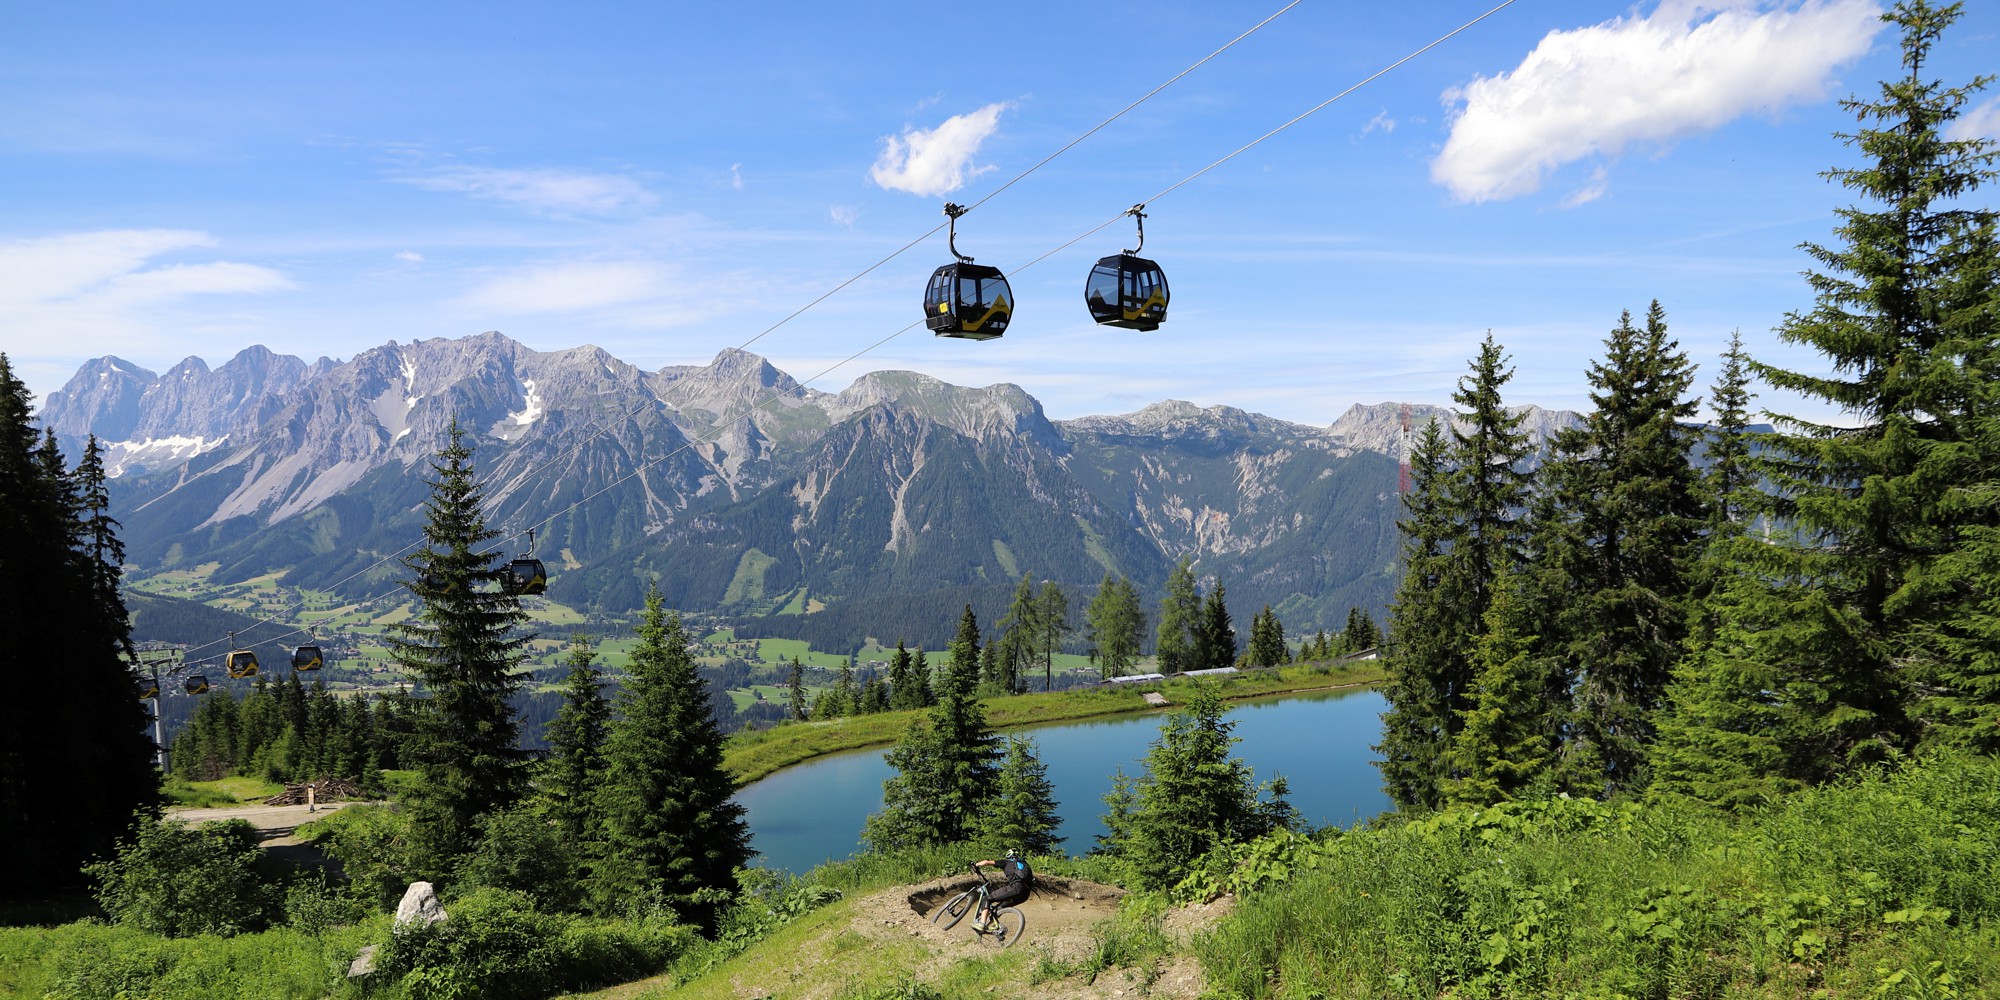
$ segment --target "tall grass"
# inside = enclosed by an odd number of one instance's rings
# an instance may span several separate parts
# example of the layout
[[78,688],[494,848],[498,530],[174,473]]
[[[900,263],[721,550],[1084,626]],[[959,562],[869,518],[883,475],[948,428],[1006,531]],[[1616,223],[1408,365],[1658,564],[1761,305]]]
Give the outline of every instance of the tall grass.
[[1830,997],[1904,998],[1995,995],[2000,985],[2000,761],[1959,756],[1800,795],[1759,813],[1733,818],[1690,804],[1617,804],[1564,800],[1441,813],[1426,819],[1355,832],[1288,853],[1284,876],[1251,883],[1234,916],[1195,943],[1214,990],[1247,997]]

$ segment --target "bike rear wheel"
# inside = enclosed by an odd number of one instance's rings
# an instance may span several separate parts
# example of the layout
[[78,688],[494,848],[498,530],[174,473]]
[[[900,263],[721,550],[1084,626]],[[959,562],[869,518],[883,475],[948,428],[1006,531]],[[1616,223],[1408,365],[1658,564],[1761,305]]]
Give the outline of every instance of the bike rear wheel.
[[998,910],[992,917],[994,925],[988,936],[996,946],[1003,949],[1010,947],[1024,934],[1026,921],[1024,913],[1011,907],[1006,907]]
[[931,922],[948,931],[974,910],[976,904],[977,890],[973,889],[961,893],[933,910],[930,915]]

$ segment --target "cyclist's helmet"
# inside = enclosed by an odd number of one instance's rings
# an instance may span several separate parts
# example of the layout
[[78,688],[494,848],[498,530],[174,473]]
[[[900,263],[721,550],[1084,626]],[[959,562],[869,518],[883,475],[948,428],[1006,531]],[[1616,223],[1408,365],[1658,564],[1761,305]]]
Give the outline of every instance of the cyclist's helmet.
[[1020,855],[1019,849],[1009,848],[1005,853],[1004,857],[1008,860],[1017,860]]

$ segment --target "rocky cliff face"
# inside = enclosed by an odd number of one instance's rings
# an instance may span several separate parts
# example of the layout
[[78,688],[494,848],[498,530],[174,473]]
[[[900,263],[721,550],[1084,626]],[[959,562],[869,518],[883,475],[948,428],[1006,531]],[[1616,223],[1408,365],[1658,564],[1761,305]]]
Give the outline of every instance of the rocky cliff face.
[[73,454],[87,436],[95,433],[106,450],[107,471],[114,476],[145,468],[174,465],[220,446],[233,432],[258,425],[264,403],[305,383],[315,369],[325,371],[332,363],[325,359],[312,369],[297,357],[276,354],[261,346],[252,346],[212,372],[201,358],[189,357],[161,376],[111,356],[87,363],[60,391],[51,394],[43,417],[64,448]]
[[[1025,573],[1060,581],[1084,596],[1109,572],[1154,588],[1183,554],[1228,589],[1243,618],[1267,602],[1293,627],[1337,627],[1350,606],[1379,607],[1394,580],[1398,406],[1358,407],[1330,428],[1297,425],[1232,408],[1165,401],[1133,414],[1051,422],[1035,399],[1012,384],[968,389],[910,372],[872,372],[837,394],[809,390],[752,353],[725,350],[711,365],[644,372],[589,346],[544,354],[493,333],[380,346],[345,362],[305,363],[252,348],[213,373],[194,358],[160,378],[112,358],[90,363],[50,403],[49,420],[66,434],[114,437],[147,462],[127,461],[114,495],[131,557],[142,572],[214,561],[223,580],[283,571],[288,583],[372,597],[404,572],[392,557],[417,541],[429,459],[445,442],[454,417],[475,449],[492,524],[511,548],[525,528],[538,525],[554,597],[572,604],[629,610],[656,579],[677,607],[754,609],[806,595],[820,601],[1010,585]],[[164,441],[188,441],[178,458],[159,448]],[[1544,431],[1562,418],[1534,412]]]

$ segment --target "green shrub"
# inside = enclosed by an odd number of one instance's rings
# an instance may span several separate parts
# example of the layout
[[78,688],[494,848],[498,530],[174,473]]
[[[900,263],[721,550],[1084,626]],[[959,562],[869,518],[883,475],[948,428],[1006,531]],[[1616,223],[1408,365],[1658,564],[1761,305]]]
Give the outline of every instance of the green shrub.
[[478,823],[479,839],[472,853],[461,862],[457,873],[460,885],[466,888],[480,886],[515,890],[529,895],[542,911],[573,911],[582,899],[582,883],[578,876],[584,865],[580,850],[551,823],[524,806],[481,817]]
[[356,805],[343,808],[297,830],[300,837],[340,862],[347,884],[347,892],[355,901],[372,910],[393,909],[410,882],[417,880],[408,847],[409,819],[389,806]]
[[86,873],[98,883],[97,900],[113,920],[170,938],[200,934],[232,935],[263,926],[275,900],[255,869],[260,855],[258,831],[241,819],[194,828],[170,819],[162,822],[141,821],[131,841],[120,842],[115,859],[87,866]]
[[530,1000],[650,975],[664,969],[698,939],[690,928],[659,921],[615,922],[586,921],[538,911],[529,895],[515,890],[480,888],[447,904],[449,919],[436,924],[395,929],[381,955],[379,967],[390,977],[400,978],[402,991],[413,1000],[457,1000],[463,998]]
[[[166,939],[129,927],[86,921],[32,932],[32,955],[11,955],[7,961],[26,960],[22,978],[10,983],[0,977],[0,994],[54,998],[58,1000],[312,1000],[350,993],[344,974],[367,931],[352,927],[316,938],[283,929],[228,937]],[[9,945],[27,934],[21,929],[0,930]]]

